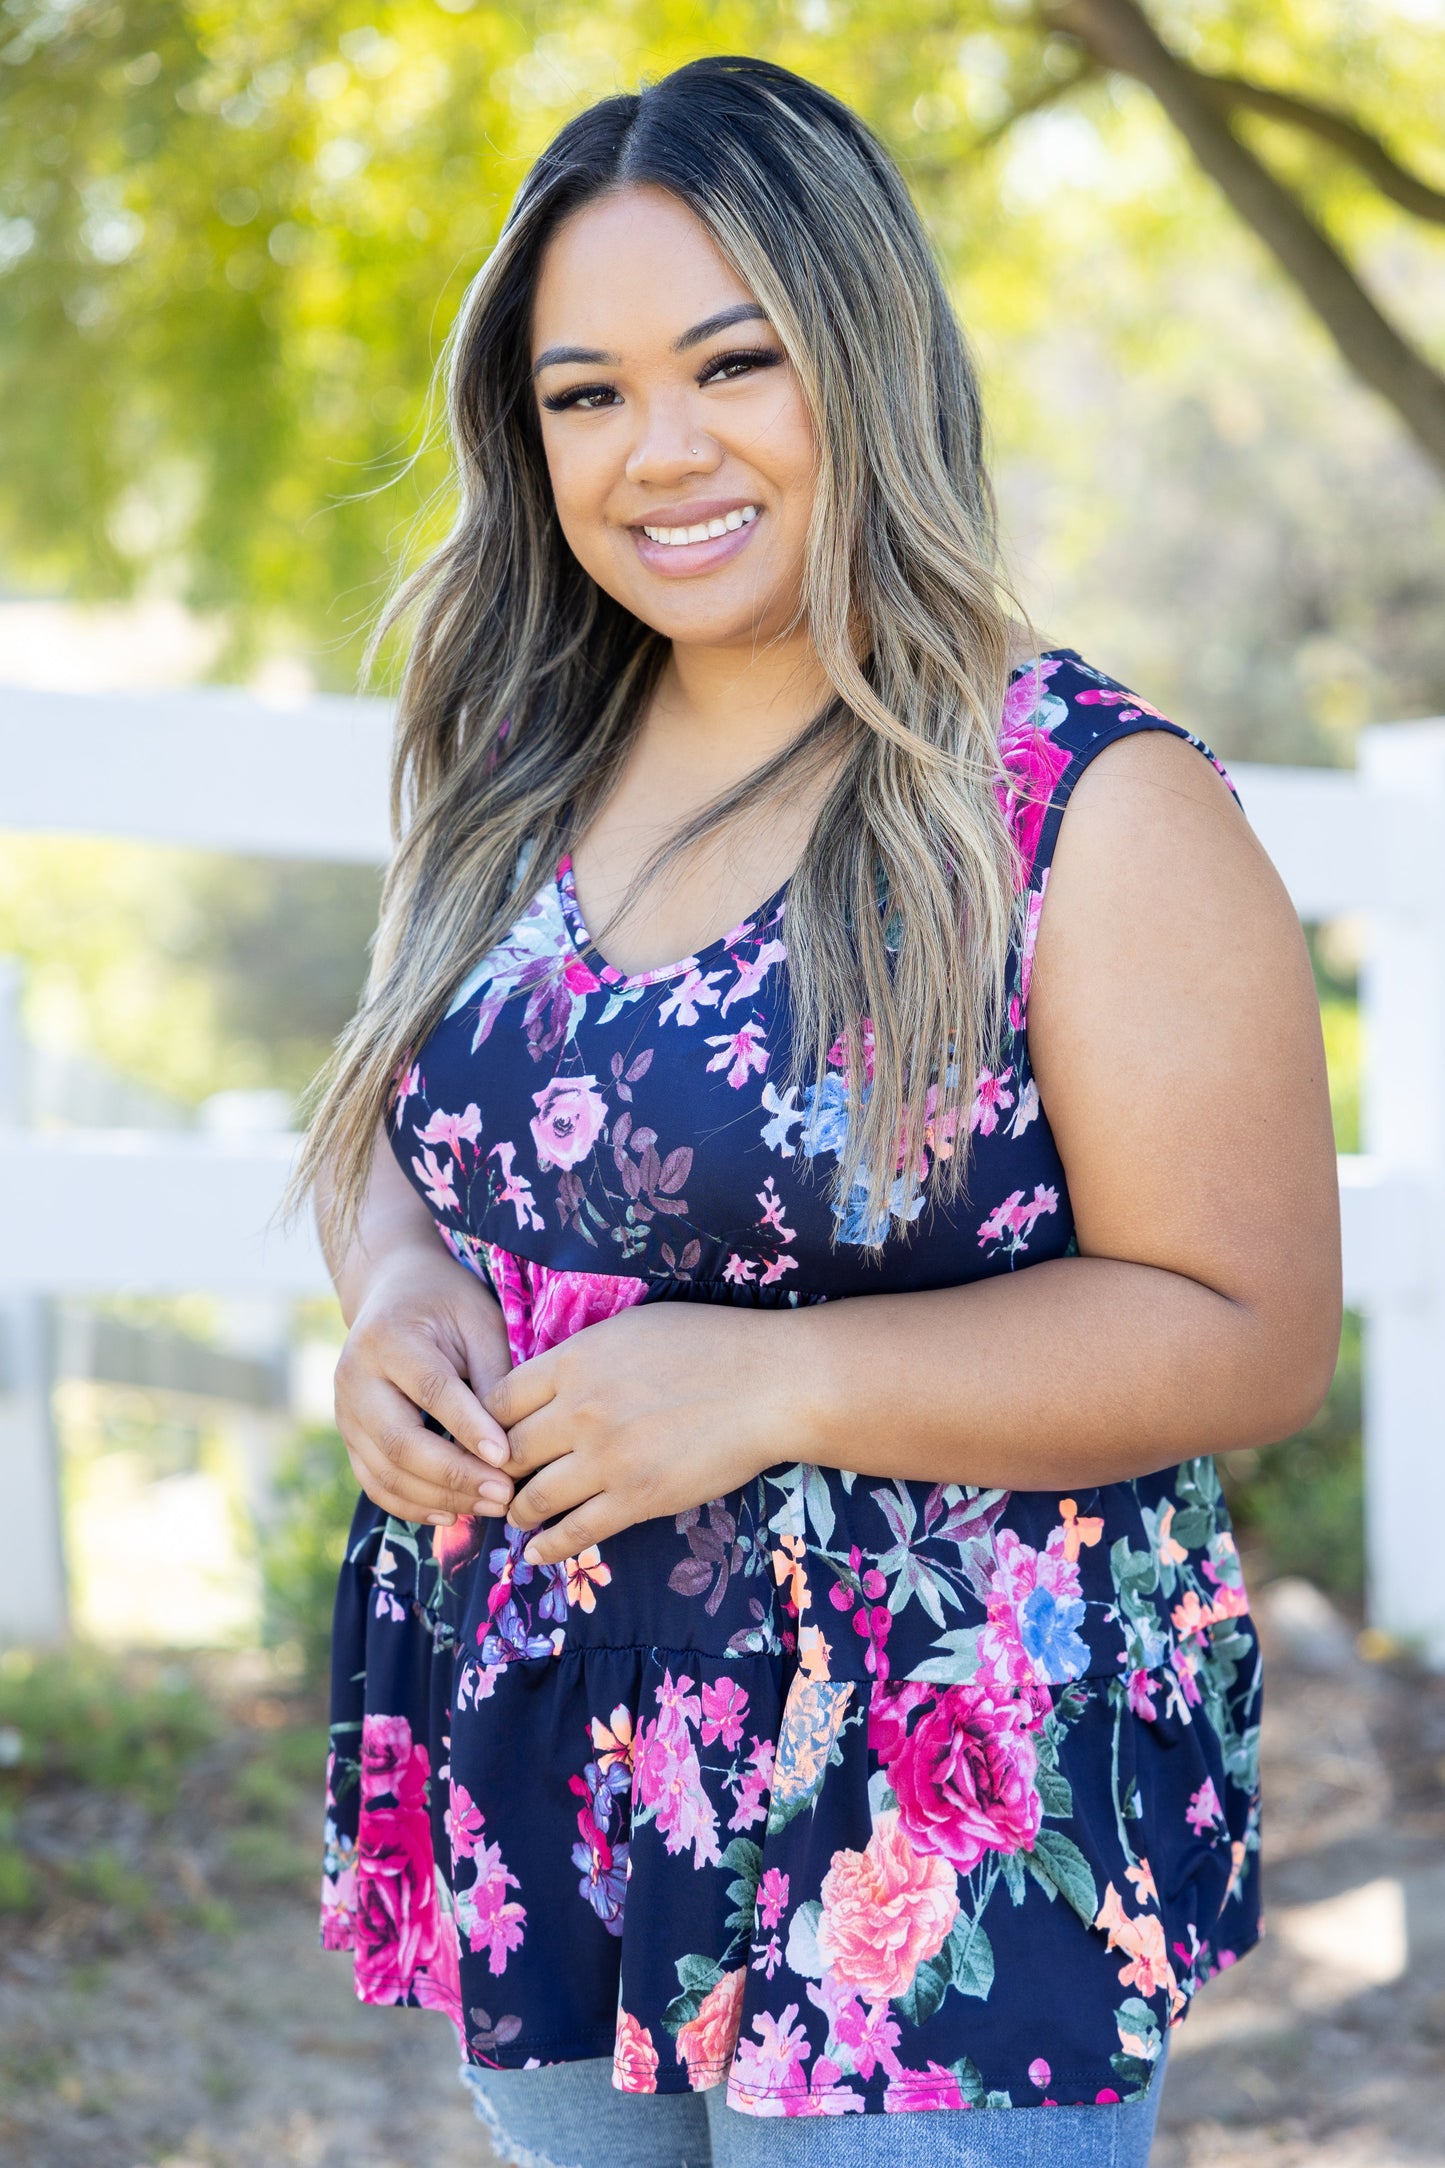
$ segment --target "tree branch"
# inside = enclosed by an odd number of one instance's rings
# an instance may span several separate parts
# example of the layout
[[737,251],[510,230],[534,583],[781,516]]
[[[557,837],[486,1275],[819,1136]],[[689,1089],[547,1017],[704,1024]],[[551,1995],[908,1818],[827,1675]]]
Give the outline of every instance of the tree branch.
[[1046,9],[1045,21],[1078,41],[1104,67],[1130,75],[1147,87],[1236,212],[1257,234],[1325,326],[1348,365],[1392,405],[1432,462],[1445,474],[1445,380],[1383,314],[1350,267],[1298,201],[1255,154],[1234,135],[1209,81],[1167,49],[1134,0],[1060,0]]
[[[1005,118],[968,141],[967,149],[970,155],[987,152],[1004,140],[1018,121],[1050,106],[1084,82],[1097,77],[1104,72],[1090,54],[1080,51],[1077,55],[1077,63],[1068,75],[1046,79],[1012,102]],[[932,157],[908,156],[905,161],[908,176],[915,181],[956,183],[958,175],[958,152],[952,148],[945,154]]]
[[1243,78],[1198,73],[1197,80],[1225,107],[1240,107],[1313,134],[1345,156],[1374,182],[1379,191],[1422,220],[1445,223],[1445,191],[1436,189],[1400,164],[1381,141],[1344,113],[1300,96],[1259,85]]
[[1019,120],[1045,109],[1076,88],[1104,72],[1097,60],[1088,51],[1079,51],[1076,65],[1069,74],[1045,79],[1030,91],[1014,100],[1006,117],[976,138],[972,147],[976,150],[987,150],[1003,139]]

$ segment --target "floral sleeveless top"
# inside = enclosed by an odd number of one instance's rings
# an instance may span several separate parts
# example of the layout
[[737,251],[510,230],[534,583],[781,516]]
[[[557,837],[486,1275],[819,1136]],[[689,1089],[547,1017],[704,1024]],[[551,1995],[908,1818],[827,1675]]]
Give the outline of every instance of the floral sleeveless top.
[[[1111,2102],[1136,2096],[1198,1985],[1257,1939],[1259,1654],[1212,1460],[1068,1496],[870,1478],[791,1462],[781,1436],[777,1463],[746,1489],[627,1531],[557,1567],[529,1567],[505,1522],[468,1520],[434,1531],[359,1501],[338,1589],[322,1936],[353,1954],[360,1998],[445,2010],[471,2064],[514,2068],[608,2055],[626,2092],[726,2086],[730,2105],[755,2116]],[[1076,1249],[1065,1174],[1030,1069],[1026,1024],[1031,960],[1055,842],[1072,786],[1100,749],[1139,729],[1182,730],[1065,648],[1013,674],[1001,723],[999,787],[1028,883],[1025,929],[1011,961],[1007,1039],[974,1097],[967,1195],[954,1206],[930,1197],[927,1170],[896,1201],[918,1224],[877,1244],[860,1197],[829,1197],[847,1117],[841,1053],[814,1082],[788,1088],[787,887],[751,919],[674,967],[625,977],[592,950],[565,861],[464,984],[395,1086],[390,1141],[455,1257],[496,1293],[517,1362],[639,1301],[692,1301],[780,1307],[1013,1274]]]

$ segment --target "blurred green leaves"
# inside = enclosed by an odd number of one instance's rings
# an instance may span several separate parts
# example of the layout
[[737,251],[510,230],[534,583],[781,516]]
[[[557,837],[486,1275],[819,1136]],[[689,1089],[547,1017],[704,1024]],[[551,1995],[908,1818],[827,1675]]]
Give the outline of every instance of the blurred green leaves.
[[[1015,364],[1052,311],[1104,327],[1136,370],[1154,371],[1201,328],[1169,307],[1169,278],[1247,244],[1140,87],[1093,69],[1026,4],[893,0],[538,0],[507,7],[463,0],[234,0],[5,0],[0,54],[0,560],[25,578],[111,595],[157,579],[227,617],[232,633],[217,674],[235,677],[261,642],[291,639],[318,656],[323,677],[345,684],[397,556],[445,516],[433,500],[444,464],[426,443],[427,383],[458,301],[532,155],[579,105],[710,50],[760,52],[809,73],[861,108],[898,153],[929,213],[983,347],[1005,440],[1045,428]],[[1418,14],[1314,0],[1190,7],[1168,3],[1151,8],[1160,30],[1191,63],[1345,101],[1403,157],[1442,178],[1436,129],[1442,41]],[[1418,275],[1434,244],[1324,145],[1252,117],[1241,123],[1344,246],[1378,253],[1386,280],[1419,316]]]

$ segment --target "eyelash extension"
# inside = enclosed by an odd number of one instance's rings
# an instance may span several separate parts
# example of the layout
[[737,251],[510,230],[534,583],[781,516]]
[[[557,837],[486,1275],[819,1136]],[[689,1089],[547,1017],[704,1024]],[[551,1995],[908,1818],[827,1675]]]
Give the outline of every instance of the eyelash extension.
[[541,404],[549,411],[558,412],[565,411],[579,404],[582,399],[610,392],[614,387],[604,384],[583,384],[570,387],[559,393],[545,396]]
[[717,370],[741,363],[757,368],[765,368],[780,364],[784,358],[780,350],[769,348],[734,350],[712,357],[700,373],[699,382],[706,382]]
[[[777,349],[736,349],[711,357],[697,378],[703,384],[718,378],[718,371],[744,364],[751,368],[761,369],[779,365],[785,357]],[[541,403],[548,411],[561,412],[577,406],[584,399],[611,392],[613,387],[607,384],[588,384],[584,383],[545,397]]]

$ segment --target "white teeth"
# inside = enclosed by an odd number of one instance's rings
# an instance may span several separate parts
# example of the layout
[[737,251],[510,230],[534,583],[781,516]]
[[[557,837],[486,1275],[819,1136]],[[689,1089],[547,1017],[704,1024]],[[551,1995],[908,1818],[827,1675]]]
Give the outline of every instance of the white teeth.
[[684,546],[719,537],[754,522],[758,516],[758,507],[753,504],[730,511],[724,516],[688,527],[665,528],[645,525],[642,530],[652,541],[668,546]]

